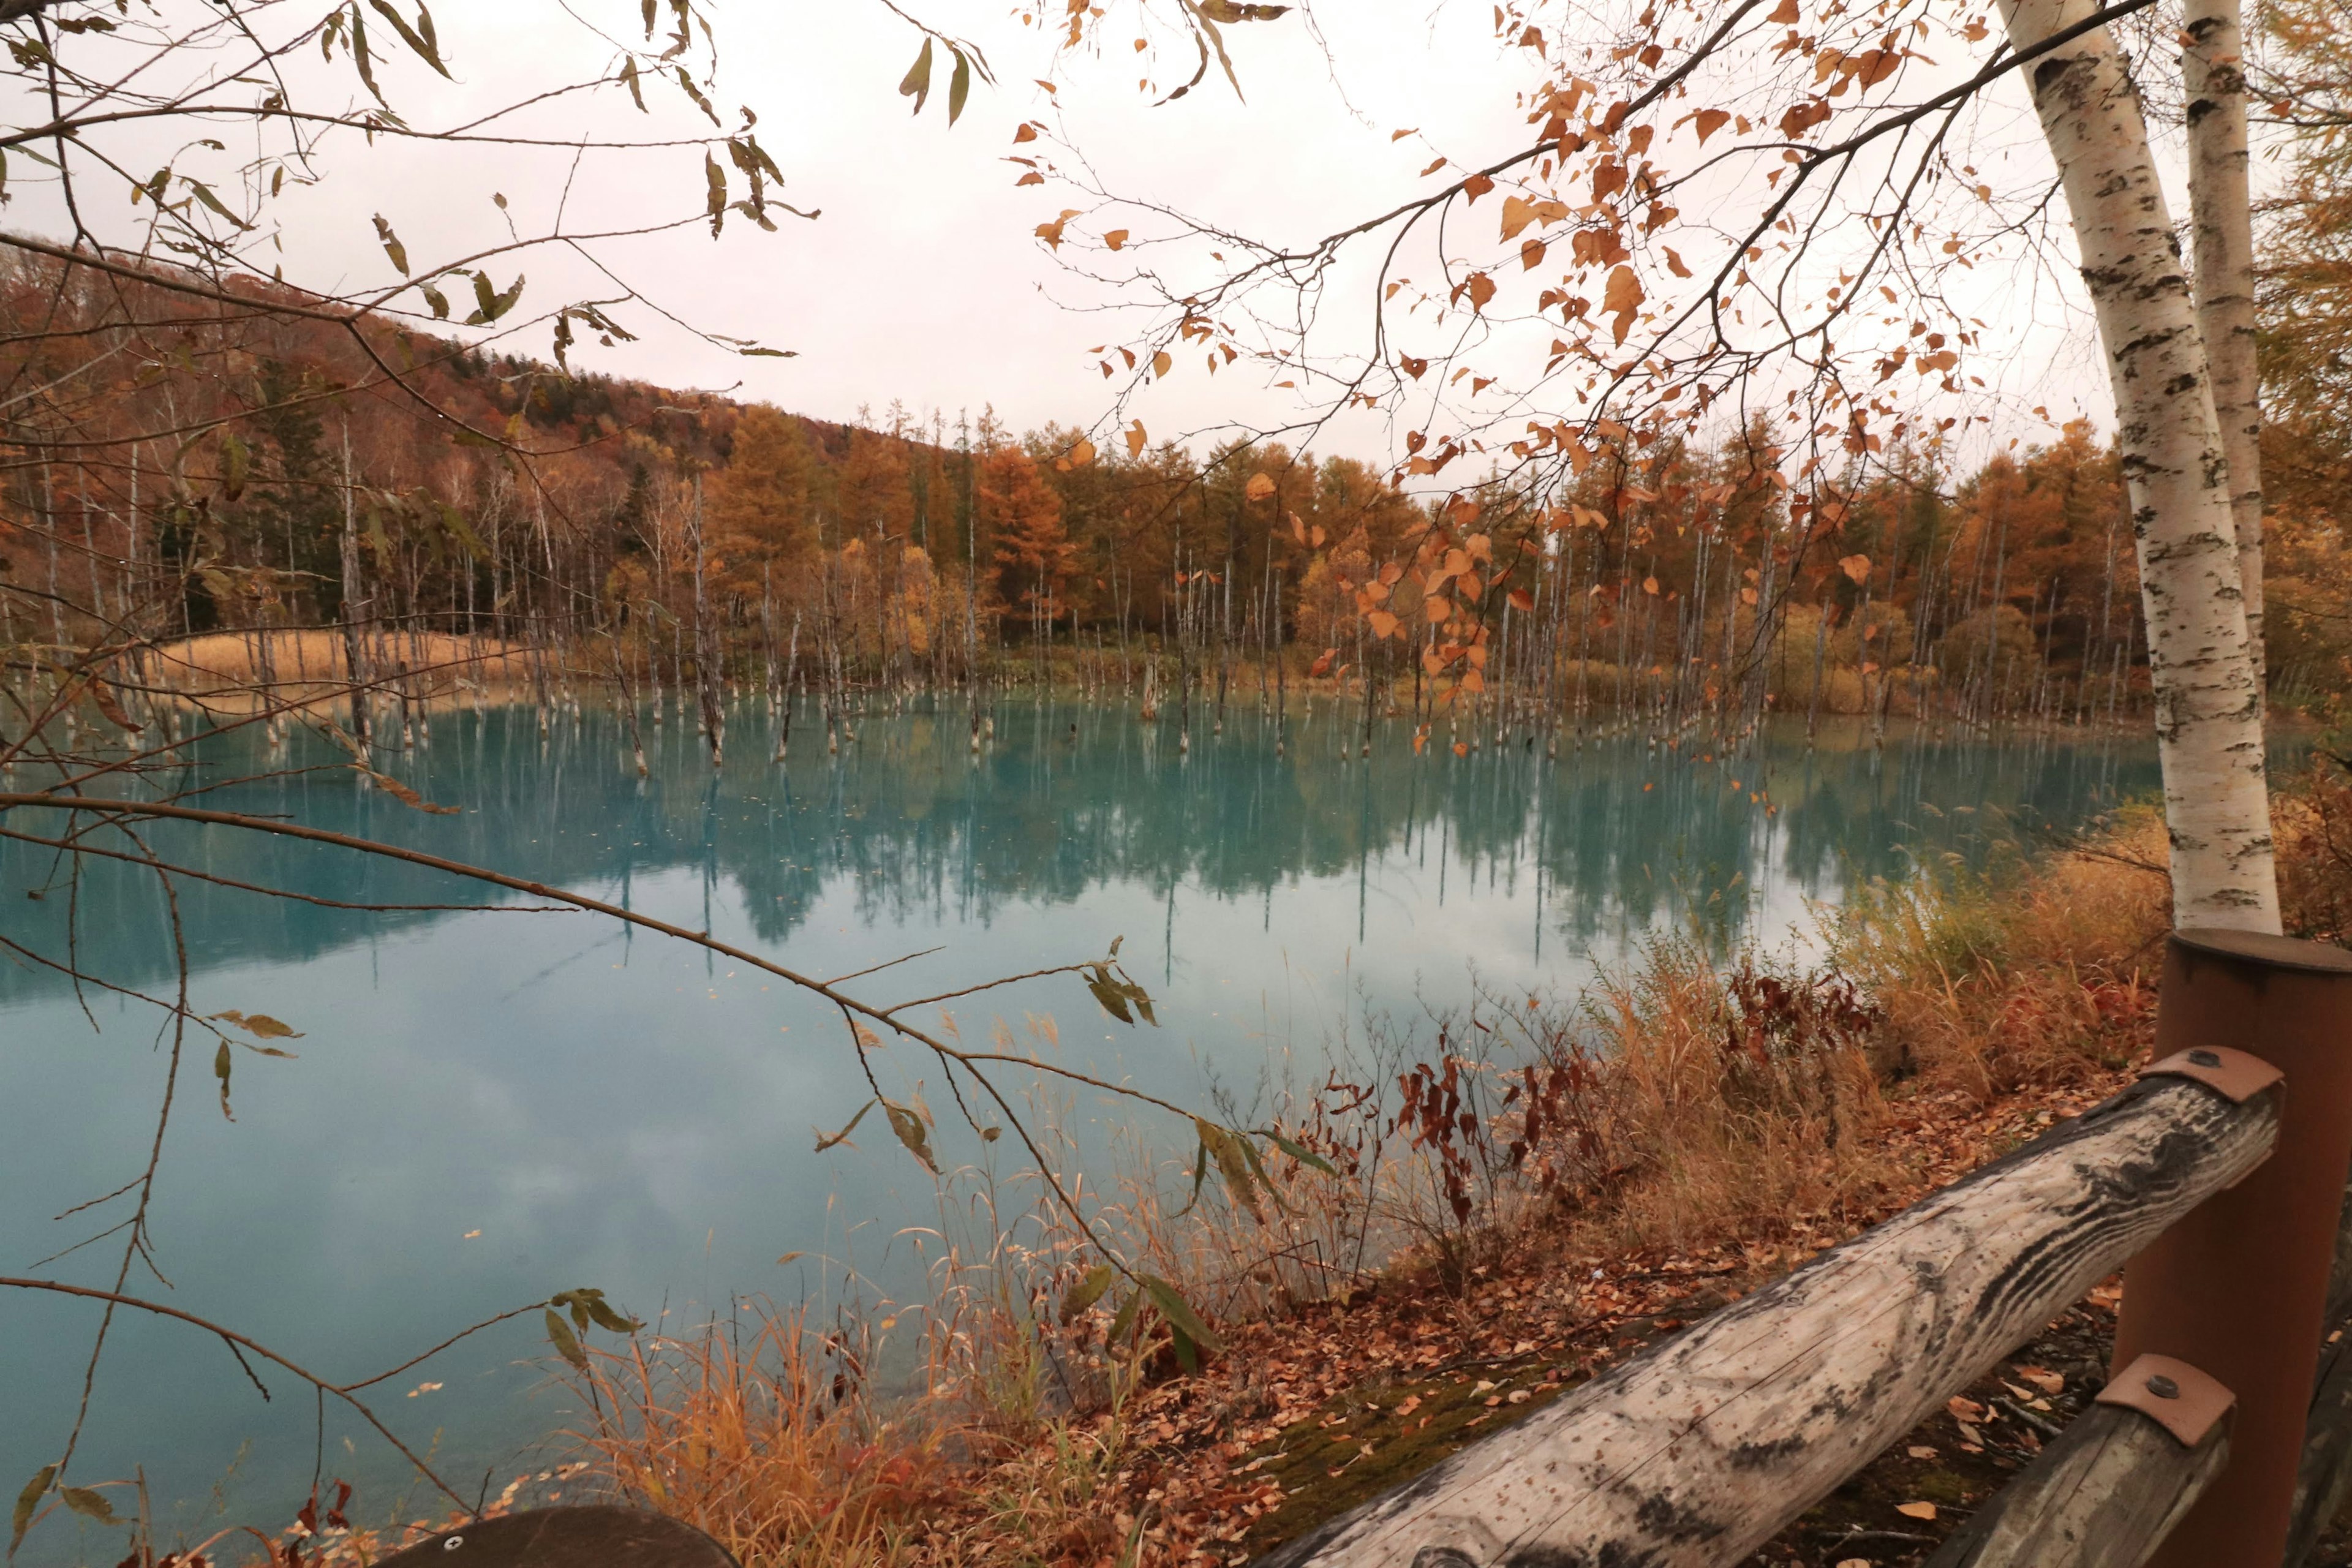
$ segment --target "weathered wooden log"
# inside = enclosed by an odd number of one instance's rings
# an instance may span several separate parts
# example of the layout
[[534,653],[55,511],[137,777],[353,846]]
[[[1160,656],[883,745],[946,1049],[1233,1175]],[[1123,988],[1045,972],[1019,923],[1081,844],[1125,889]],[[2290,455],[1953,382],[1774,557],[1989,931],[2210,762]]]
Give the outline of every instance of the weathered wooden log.
[[[2143,1410],[2122,1404],[2095,1403],[1927,1562],[1926,1568],[2139,1568],[2228,1463],[2227,1392],[2209,1380],[2208,1408],[2220,1411],[2188,1440]],[[2118,1376],[2118,1383],[2147,1376],[2145,1360]],[[2178,1382],[2158,1381],[2179,1397]]]
[[2277,1136],[2279,1094],[2269,1089],[2240,1104],[2189,1081],[2151,1078],[1527,1419],[1454,1456],[1416,1479],[1261,1560],[1259,1568],[1594,1568],[1603,1563],[1714,1568],[1751,1552],[2188,1212],[2261,1163]]

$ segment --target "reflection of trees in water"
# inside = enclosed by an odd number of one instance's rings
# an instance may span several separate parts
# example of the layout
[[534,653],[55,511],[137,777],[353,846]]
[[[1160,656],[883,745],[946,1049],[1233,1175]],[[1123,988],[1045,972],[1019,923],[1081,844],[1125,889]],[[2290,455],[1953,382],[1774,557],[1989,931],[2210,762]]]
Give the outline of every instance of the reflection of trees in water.
[[[1410,868],[1420,898],[1448,903],[1541,886],[1548,927],[1573,946],[1622,938],[1666,918],[1696,918],[1720,938],[1735,931],[1747,892],[1769,868],[1812,897],[1834,897],[1852,877],[1900,873],[1906,848],[1971,850],[2034,821],[2066,822],[2154,780],[2150,763],[2096,746],[1909,739],[1876,751],[1775,734],[1760,756],[1700,762],[1635,741],[1566,748],[1556,763],[1524,747],[1414,758],[1392,724],[1367,759],[1342,759],[1328,710],[1293,725],[1290,756],[1278,760],[1255,713],[1230,715],[1226,731],[1179,754],[1171,726],[1152,730],[1123,712],[1013,705],[998,713],[994,743],[974,757],[961,713],[869,719],[837,758],[804,742],[780,769],[757,712],[738,716],[725,773],[713,777],[688,727],[667,727],[645,782],[627,766],[625,737],[611,716],[592,713],[542,739],[527,710],[441,719],[432,746],[392,764],[431,799],[465,805],[461,816],[422,816],[337,771],[217,792],[207,802],[404,844],[630,902],[640,877],[694,872],[709,905],[728,889],[761,940],[783,945],[824,898],[845,899],[860,922],[988,923],[1024,903],[1076,901],[1107,884],[1190,885],[1226,900],[1262,897],[1286,882],[1369,876],[1379,865]],[[219,829],[156,824],[145,831],[167,857],[249,881],[355,901],[428,902],[468,896],[426,870]],[[437,917],[332,910],[191,882],[181,886],[196,964],[299,959]],[[83,956],[118,978],[164,973],[168,940],[152,877],[120,863],[87,862],[78,889]],[[49,873],[44,854],[0,845],[0,931],[54,950],[61,943],[69,889],[22,899]],[[55,990],[51,978],[18,966],[0,976],[0,1000]],[[217,767],[229,774],[286,764],[221,748]],[[1767,790],[1777,816],[1748,796]]]

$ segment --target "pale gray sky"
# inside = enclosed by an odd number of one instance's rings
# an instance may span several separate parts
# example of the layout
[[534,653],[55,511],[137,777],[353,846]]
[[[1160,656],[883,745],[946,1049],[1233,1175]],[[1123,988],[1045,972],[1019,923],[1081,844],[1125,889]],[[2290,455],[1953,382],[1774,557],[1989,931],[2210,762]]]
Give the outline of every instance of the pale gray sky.
[[[1512,96],[1528,71],[1493,39],[1488,6],[1468,0],[1428,10],[1391,0],[1361,0],[1225,29],[1247,99],[1239,100],[1216,70],[1181,101],[1154,109],[1149,100],[1191,73],[1190,46],[1178,40],[1152,94],[1139,92],[1132,9],[1115,11],[1100,30],[1103,52],[1055,61],[1055,34],[980,0],[930,0],[923,19],[981,45],[997,71],[951,130],[944,120],[945,60],[931,105],[917,119],[895,90],[919,38],[878,0],[820,5],[714,3],[722,62],[717,102],[730,126],[739,103],[759,111],[761,138],[789,177],[783,198],[824,213],[770,236],[734,217],[715,243],[703,226],[602,247],[626,278],[700,326],[798,351],[791,361],[736,359],[662,330],[639,308],[621,312],[647,340],[620,352],[584,351],[583,363],[664,384],[727,387],[813,416],[843,420],[899,402],[915,411],[994,408],[1013,426],[1094,422],[1111,395],[1087,349],[1123,334],[1121,321],[1098,312],[1118,296],[1064,271],[1033,236],[1036,225],[1079,203],[1060,187],[1017,187],[1012,132],[1024,119],[1052,119],[1087,156],[1102,184],[1257,235],[1307,239],[1423,188],[1420,171],[1439,153],[1482,160],[1526,133]],[[524,231],[545,227],[563,199],[567,226],[617,226],[700,207],[701,154],[690,149],[589,157],[566,195],[566,156],[348,143],[331,154],[325,184],[281,203],[289,278],[336,288],[393,280],[370,221],[382,212],[420,265],[496,242],[506,231],[489,194],[503,191]],[[443,8],[436,17],[456,86],[404,58],[383,70],[387,90],[414,124],[448,123],[554,81],[595,74],[611,57],[582,23],[635,32],[635,0],[538,0]],[[2017,410],[2042,401],[2054,416],[2101,409],[2106,392],[2083,314],[2062,271],[1986,268],[1966,308],[1989,319],[2001,342],[2002,435],[2035,433]],[[1296,399],[1244,363],[1211,378],[1194,360],[1131,406],[1156,438],[1234,422],[1272,424],[1296,414]],[[657,114],[642,119],[617,89],[539,110],[531,129],[567,135],[707,129],[677,91],[648,88]],[[525,314],[597,287],[580,258],[545,251],[529,258]],[[2020,179],[2037,173],[2038,140],[2013,89],[2000,145]],[[16,163],[11,221],[55,232],[54,199]],[[1364,416],[1328,433],[1321,449],[1387,457],[1386,426]],[[1366,319],[1369,295],[1358,271],[1330,299],[1333,323]],[[520,353],[547,353],[545,327],[514,340]],[[1050,71],[1062,82],[1058,102],[1034,81]]]

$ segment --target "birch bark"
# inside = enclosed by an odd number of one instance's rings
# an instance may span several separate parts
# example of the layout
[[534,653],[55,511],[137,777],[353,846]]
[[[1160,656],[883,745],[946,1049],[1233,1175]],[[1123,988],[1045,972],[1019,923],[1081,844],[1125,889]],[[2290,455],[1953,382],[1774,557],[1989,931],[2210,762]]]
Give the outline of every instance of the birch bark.
[[2229,484],[2251,658],[2260,696],[2265,662],[2260,424],[2247,116],[2241,0],[2188,0],[2181,68],[2185,90],[2195,301],[2208,359],[2214,406],[2229,468]]
[[[2250,642],[2226,460],[2197,311],[2151,153],[2139,100],[2109,29],[2100,26],[2036,60],[2027,68],[2035,106],[2063,182],[2085,283],[2093,300],[2116,405],[2117,430],[2141,574],[2178,925],[2280,931],[2268,806],[2260,688]],[[2087,0],[2004,0],[2002,10],[2012,47],[2026,48],[2093,14]]]

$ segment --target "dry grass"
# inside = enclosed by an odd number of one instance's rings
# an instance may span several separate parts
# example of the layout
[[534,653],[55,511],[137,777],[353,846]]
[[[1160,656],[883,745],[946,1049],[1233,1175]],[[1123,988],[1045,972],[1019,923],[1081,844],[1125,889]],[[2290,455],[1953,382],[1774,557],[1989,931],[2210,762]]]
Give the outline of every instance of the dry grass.
[[[2168,904],[2161,821],[2137,810],[2094,840],[2039,861],[1874,887],[1824,918],[1825,950],[1813,968],[1669,937],[1579,999],[1482,996],[1473,1010],[1380,1026],[1352,1047],[1360,1079],[1264,1097],[1273,1110],[1232,1122],[1280,1128],[1334,1163],[1334,1177],[1278,1156],[1255,1205],[1210,1176],[1209,1196],[1183,1210],[1192,1161],[1125,1154],[1106,1190],[1087,1180],[1070,1139],[1055,1144],[1096,1226],[1138,1267],[1168,1278],[1223,1327],[1257,1321],[1250,1343],[1313,1363],[1325,1324],[1382,1269],[1400,1289],[1468,1301],[1501,1267],[1525,1271],[1528,1260],[1800,1252],[1871,1222],[1917,1187],[1915,1147],[1989,1101],[2092,1093],[2147,1045]],[[843,1343],[786,1311],[598,1362],[592,1378],[601,1416],[584,1448],[604,1485],[710,1529],[753,1568],[1004,1563],[1122,1568],[1168,1552],[1139,1476],[1174,1462],[1150,1387],[1178,1375],[1164,1329],[1111,1340],[1120,1289],[1066,1321],[1055,1306],[1096,1256],[1074,1226],[977,1185],[964,1198],[967,1264],[949,1262],[905,1391],[888,1395],[845,1368]],[[2327,935],[2352,921],[2352,786],[2319,778],[2281,795],[2278,838],[2291,928]],[[1244,1428],[1269,1409],[1264,1378],[1228,1364],[1205,1383],[1209,1428]],[[1409,1073],[1434,1084],[1452,1062],[1450,1135],[1408,1115],[1395,1086]]]
[[1834,912],[1827,921],[1831,965],[1860,985],[1887,1016],[1874,1047],[1882,1073],[1965,1089],[1979,1098],[2023,1087],[2074,1083],[2095,1068],[2121,1066],[2141,1045],[2152,1017],[2170,900],[2163,824],[2153,809],[2133,808],[2099,839],[2035,865],[1873,886]]
[[964,1426],[951,1382],[931,1366],[919,1392],[886,1402],[872,1394],[861,1359],[840,1337],[813,1331],[804,1310],[761,1305],[683,1337],[638,1335],[621,1352],[595,1352],[578,1381],[594,1415],[591,1426],[576,1436],[595,1471],[622,1499],[689,1521],[726,1544],[746,1568],[785,1563],[890,1564],[903,1560],[905,1544],[948,1482],[950,1452]]
[[1839,1212],[1884,1187],[1888,1173],[1871,1139],[1885,1106],[1866,1043],[1879,1016],[1834,973],[1776,972],[1748,953],[1727,970],[1694,942],[1656,942],[1637,968],[1607,980],[1588,1008],[1600,1026],[1592,1053],[1606,1073],[1595,1099],[1607,1109],[1611,1163],[1578,1217],[1604,1245],[1675,1253],[1727,1239],[1775,1237],[1794,1215]]
[[[209,706],[293,700],[331,700],[341,696],[350,678],[341,632],[310,629],[211,634],[169,643],[144,655],[143,679]],[[399,631],[368,636],[361,655],[367,675],[377,683],[394,683],[416,701],[449,701],[466,694],[492,701],[535,689],[540,673],[529,650],[495,641],[465,638],[440,633]]]

